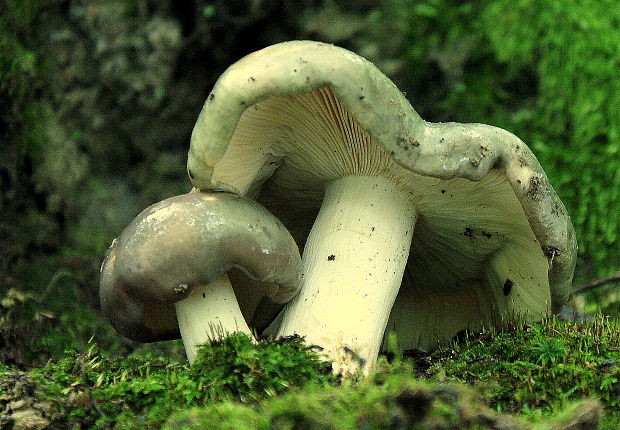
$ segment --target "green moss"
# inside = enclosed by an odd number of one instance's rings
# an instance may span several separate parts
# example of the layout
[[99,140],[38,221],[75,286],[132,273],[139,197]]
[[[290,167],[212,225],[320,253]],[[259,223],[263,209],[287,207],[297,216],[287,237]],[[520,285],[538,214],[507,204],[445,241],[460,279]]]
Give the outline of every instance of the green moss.
[[616,429],[618,424],[618,368],[620,333],[617,323],[603,320],[580,324],[549,320],[541,324],[522,326],[468,337],[464,343],[413,359],[396,351],[394,339],[390,342],[393,351],[391,363],[381,356],[375,372],[367,380],[338,382],[329,373],[330,365],[319,361],[317,354],[294,338],[254,343],[244,334],[236,334],[200,348],[194,366],[162,358],[152,358],[144,351],[125,358],[103,357],[92,343],[83,353],[71,353],[63,359],[26,373],[5,367],[0,368],[0,419],[11,422],[15,410],[6,407],[16,396],[29,399],[26,403],[43,418],[62,428],[194,428],[235,429],[397,429],[402,428],[431,429],[457,428],[472,429],[533,428],[540,430],[570,428],[569,423],[580,422],[583,428],[596,428],[601,414],[604,429]]
[[[79,286],[88,284],[81,274],[68,269],[57,269],[57,259],[33,257],[29,263],[21,262],[14,265],[14,273],[18,278],[28,280],[23,283],[18,283],[5,290],[0,290],[0,361],[19,364],[42,365],[52,357],[57,360],[65,356],[67,350],[82,350],[90,337],[94,336],[103,351],[112,353],[123,354],[126,350],[121,339],[110,326],[103,321],[90,305],[82,300],[83,294]],[[66,312],[68,302],[71,304],[71,312]]]
[[568,204],[575,223],[581,252],[608,270],[613,270],[620,254],[620,214],[612,209],[620,206],[620,126],[618,119],[620,108],[620,83],[617,78],[620,30],[617,24],[620,14],[617,2],[612,0],[565,2],[559,0],[547,1],[502,1],[491,4],[485,12],[483,22],[493,50],[499,61],[507,64],[515,71],[531,70],[536,76],[538,91],[532,105],[534,115],[523,128],[542,164],[548,167],[555,186]]
[[16,0],[9,2],[1,2],[0,7],[0,64],[0,97],[9,96],[11,101],[18,105],[27,103],[33,99],[33,81],[39,79],[44,67],[39,54],[30,45],[32,37],[29,31],[34,22],[36,17],[46,2],[39,0]]
[[612,419],[615,415],[615,423],[620,424],[619,414],[620,410],[620,327],[617,321],[600,317],[586,323],[573,323],[552,318],[538,324],[488,332],[474,336],[469,336],[465,342],[441,349],[418,362],[417,375],[443,381],[447,380],[464,382],[468,384],[486,384],[489,388],[488,396],[492,407],[500,411],[530,415],[556,413],[567,401],[593,396],[599,398],[605,407],[607,418]]
[[[194,366],[161,358],[151,359],[133,357],[123,358],[104,358],[93,343],[83,353],[72,353],[55,363],[33,370],[28,374],[18,372],[20,379],[27,378],[36,389],[32,390],[33,403],[48,402],[58,411],[64,411],[62,415],[54,415],[55,424],[64,423],[68,426],[78,425],[82,428],[106,427],[133,428],[157,427],[175,410],[219,402],[224,399],[240,402],[252,402],[312,383],[324,385],[334,384],[337,380],[331,374],[329,364],[320,361],[317,356],[296,337],[254,344],[246,334],[233,334],[211,345],[205,345],[200,348]],[[0,377],[0,385],[15,387],[14,373],[5,368]],[[7,409],[4,420],[12,420],[11,410]],[[3,399],[0,395],[0,406],[10,402],[11,398]]]
[[243,401],[257,400],[268,395],[273,396],[294,386],[301,386],[310,381],[324,385],[335,382],[335,378],[331,374],[331,365],[319,360],[318,356],[297,337],[289,337],[270,342],[261,342],[254,344],[247,335],[239,334],[226,337],[215,343],[202,345],[190,371],[190,375],[198,384],[199,388],[207,393],[208,398],[219,400],[226,398],[237,398]]
[[374,15],[375,37],[388,47],[398,43],[397,56],[403,64],[403,86],[426,120],[437,121],[482,122],[506,128],[521,137],[534,151],[572,217],[576,229],[583,274],[590,277],[615,271],[620,260],[620,170],[620,82],[617,78],[620,31],[620,8],[615,0],[583,0],[567,2],[562,0],[502,0],[490,2],[433,0],[389,0],[385,9]]
[[491,410],[476,390],[458,385],[431,383],[412,380],[401,375],[386,378],[379,381],[371,379],[356,385],[347,384],[342,387],[323,387],[311,386],[301,391],[293,391],[279,397],[266,399],[257,405],[246,405],[230,402],[217,403],[174,413],[162,428],[183,430],[208,428],[214,430],[251,429],[290,430],[301,429],[324,430],[391,429],[438,430],[442,429],[511,430],[530,429],[543,430],[577,428],[596,428],[601,406],[594,401],[581,402],[569,405],[559,416],[551,418],[547,417],[529,420],[511,417]]

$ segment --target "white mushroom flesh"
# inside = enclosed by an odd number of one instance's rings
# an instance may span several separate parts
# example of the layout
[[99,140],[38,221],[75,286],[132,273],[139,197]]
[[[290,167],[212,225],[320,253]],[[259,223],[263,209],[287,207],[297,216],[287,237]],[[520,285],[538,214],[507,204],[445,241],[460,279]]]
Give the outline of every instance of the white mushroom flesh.
[[189,362],[193,363],[197,353],[197,346],[206,342],[218,340],[227,334],[234,332],[242,332],[248,334],[252,339],[252,334],[239,307],[235,293],[227,274],[217,280],[205,285],[195,287],[185,299],[175,303],[176,314],[182,339]]
[[390,181],[380,177],[349,176],[333,181],[328,185],[320,212],[315,221],[305,246],[302,259],[304,274],[301,293],[287,305],[279,335],[302,333],[309,342],[320,345],[328,356],[333,359],[336,373],[350,374],[374,364],[389,314],[400,286],[409,251],[416,214],[408,196],[397,189]]

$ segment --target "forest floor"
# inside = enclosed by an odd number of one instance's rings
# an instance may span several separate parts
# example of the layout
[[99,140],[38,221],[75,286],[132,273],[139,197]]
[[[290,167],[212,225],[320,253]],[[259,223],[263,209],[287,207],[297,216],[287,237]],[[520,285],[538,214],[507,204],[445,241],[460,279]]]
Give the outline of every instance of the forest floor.
[[191,367],[179,358],[179,342],[169,342],[158,350],[146,345],[126,357],[112,357],[90,341],[82,351],[74,351],[41,367],[28,368],[0,365],[0,428],[21,429],[115,428],[122,429],[162,428],[167,429],[532,429],[616,429],[620,427],[620,326],[617,320],[599,316],[584,322],[563,321],[554,317],[537,324],[512,323],[503,328],[463,336],[449,347],[441,348],[430,354],[413,351],[399,351],[396,338],[390,337],[389,353],[381,356],[378,365],[369,377],[342,381],[331,373],[331,366],[298,338],[263,341],[255,345],[243,334],[231,335],[214,344],[202,347],[197,360]]

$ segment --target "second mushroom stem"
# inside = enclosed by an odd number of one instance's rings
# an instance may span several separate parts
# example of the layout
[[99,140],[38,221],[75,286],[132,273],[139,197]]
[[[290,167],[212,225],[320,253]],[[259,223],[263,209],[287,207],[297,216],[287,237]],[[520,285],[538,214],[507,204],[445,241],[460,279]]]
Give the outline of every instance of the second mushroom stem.
[[232,332],[245,332],[252,338],[252,334],[241,312],[233,288],[227,275],[224,275],[218,279],[206,285],[195,287],[186,299],[175,303],[177,318],[186,353],[190,364],[194,361],[197,351],[197,345],[210,341],[218,340],[225,334]]
[[297,334],[305,336],[307,344],[317,344],[334,363],[334,372],[344,376],[356,373],[361,369],[365,374],[375,363],[389,315],[400,286],[407,261],[417,214],[409,196],[400,190],[390,181],[381,177],[346,176],[328,184],[319,214],[308,237],[302,257],[304,276],[301,292],[286,308],[278,336]]

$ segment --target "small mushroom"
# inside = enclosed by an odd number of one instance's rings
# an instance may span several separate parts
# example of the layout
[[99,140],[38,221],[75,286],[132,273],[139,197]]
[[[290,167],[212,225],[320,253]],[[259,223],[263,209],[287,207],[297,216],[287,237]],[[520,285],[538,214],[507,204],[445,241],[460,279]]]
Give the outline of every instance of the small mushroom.
[[375,361],[386,327],[397,332],[401,346],[426,350],[448,341],[462,329],[476,329],[517,313],[527,320],[540,319],[549,309],[555,313],[568,298],[575,264],[576,243],[570,218],[533,154],[521,140],[505,130],[483,124],[425,123],[391,81],[366,60],[346,50],[319,42],[297,41],[271,46],[241,59],[221,76],[207,99],[193,131],[187,167],[194,186],[206,190],[215,189],[230,190],[256,199],[282,220],[303,250],[303,284],[300,294],[285,307],[278,334],[301,334],[335,360],[335,371],[346,375],[360,368],[366,373]]
[[[211,340],[227,332],[241,331],[251,335],[251,330],[246,321],[270,321],[287,301],[297,294],[300,282],[301,262],[297,245],[281,222],[260,205],[246,198],[226,193],[191,192],[184,195],[168,198],[145,209],[129,224],[109,249],[101,269],[100,298],[103,311],[119,334],[138,341],[147,342],[182,337],[190,364],[196,353],[196,345]],[[241,286],[231,284],[227,273],[236,279],[248,277],[259,282],[243,282]],[[271,314],[267,315],[260,314],[264,310]]]

